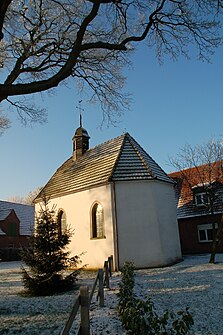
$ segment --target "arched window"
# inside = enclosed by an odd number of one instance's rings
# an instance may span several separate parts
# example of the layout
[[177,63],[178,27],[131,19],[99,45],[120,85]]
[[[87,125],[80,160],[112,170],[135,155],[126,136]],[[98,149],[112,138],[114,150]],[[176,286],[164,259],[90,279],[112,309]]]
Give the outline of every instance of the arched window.
[[91,211],[91,237],[94,238],[104,238],[104,221],[103,208],[99,203],[95,203]]
[[58,235],[60,236],[64,234],[66,232],[67,228],[67,224],[66,215],[64,211],[63,210],[59,210],[58,215]]

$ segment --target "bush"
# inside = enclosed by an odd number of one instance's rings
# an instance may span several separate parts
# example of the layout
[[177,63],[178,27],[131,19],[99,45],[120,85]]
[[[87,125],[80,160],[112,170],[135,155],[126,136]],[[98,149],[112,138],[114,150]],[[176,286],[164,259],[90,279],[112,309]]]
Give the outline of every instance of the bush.
[[128,334],[137,335],[187,335],[193,323],[193,318],[188,309],[174,313],[166,309],[162,316],[159,316],[155,311],[154,305],[151,299],[143,300],[136,297],[134,293],[134,265],[130,262],[126,262],[123,267],[122,272],[122,279],[119,286],[119,291],[118,295],[119,299],[118,308],[119,314],[123,325],[127,331]]

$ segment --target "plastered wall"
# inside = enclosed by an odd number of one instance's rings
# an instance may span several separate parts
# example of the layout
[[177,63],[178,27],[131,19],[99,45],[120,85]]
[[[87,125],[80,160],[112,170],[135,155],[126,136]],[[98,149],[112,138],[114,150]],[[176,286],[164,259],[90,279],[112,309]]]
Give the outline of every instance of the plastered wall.
[[150,267],[161,266],[173,263],[181,258],[180,244],[176,215],[175,201],[173,187],[171,184],[156,181],[140,182],[135,181],[133,182],[122,182],[116,183],[117,219],[117,224],[119,247],[119,265],[122,266],[125,261],[133,261],[136,267]]

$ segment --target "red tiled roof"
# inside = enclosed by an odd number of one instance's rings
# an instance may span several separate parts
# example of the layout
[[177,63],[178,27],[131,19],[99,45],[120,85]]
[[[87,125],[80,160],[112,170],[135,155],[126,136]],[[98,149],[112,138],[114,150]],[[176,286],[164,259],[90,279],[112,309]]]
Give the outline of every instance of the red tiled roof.
[[[222,162],[213,162],[215,163],[201,165],[197,167],[194,167],[171,173],[167,174],[176,182],[175,194],[176,192],[177,208],[177,214],[178,218],[199,215],[207,215],[207,209],[203,208],[197,208],[194,204],[193,193],[193,189],[198,188],[204,189],[209,186],[215,182],[219,184],[219,192],[222,187],[221,184],[223,185],[223,171]],[[221,207],[222,207],[220,199],[216,200],[215,209],[216,212],[222,211]]]

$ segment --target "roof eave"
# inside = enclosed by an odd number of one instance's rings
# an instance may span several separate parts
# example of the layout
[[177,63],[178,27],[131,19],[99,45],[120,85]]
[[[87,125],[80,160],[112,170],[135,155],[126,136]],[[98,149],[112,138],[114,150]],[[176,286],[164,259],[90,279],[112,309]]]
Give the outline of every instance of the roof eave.
[[[80,192],[84,191],[98,187],[103,186],[110,183],[110,181],[108,180],[106,181],[92,185],[78,188],[76,189],[72,189],[68,191],[58,192],[55,193],[50,195],[48,194],[46,194],[46,198],[47,197],[51,200],[59,197],[69,195]],[[44,197],[38,196],[38,198],[35,198],[35,204],[42,202],[43,198]]]

